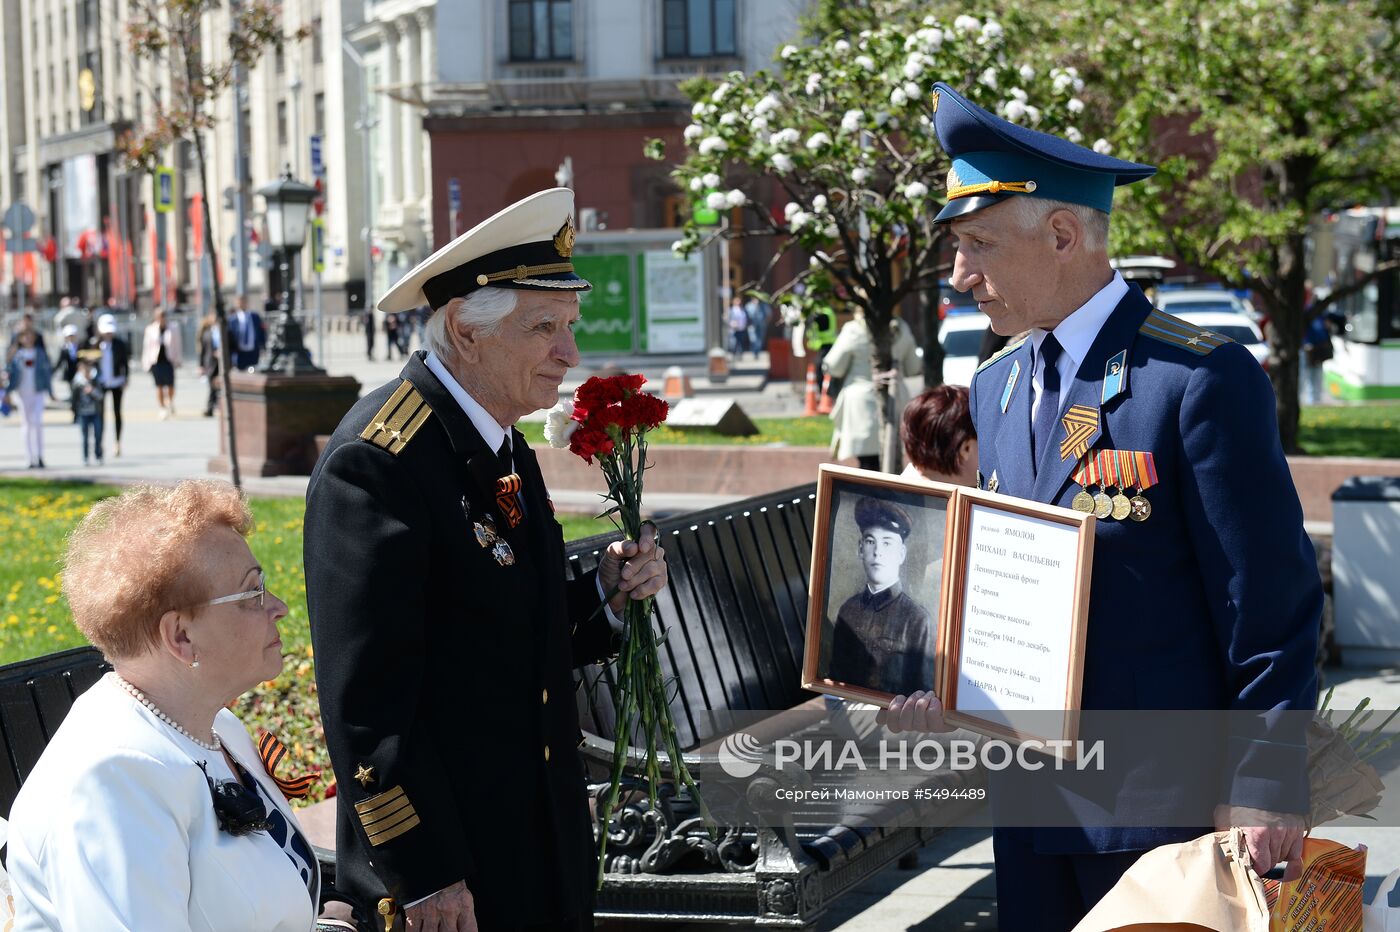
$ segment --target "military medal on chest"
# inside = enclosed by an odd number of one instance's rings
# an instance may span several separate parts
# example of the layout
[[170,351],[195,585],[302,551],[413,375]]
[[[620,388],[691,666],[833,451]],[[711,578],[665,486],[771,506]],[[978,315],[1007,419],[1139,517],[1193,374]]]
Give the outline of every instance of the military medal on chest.
[[[1071,508],[1082,513],[1092,513],[1099,519],[1146,521],[1151,514],[1151,504],[1143,493],[1158,482],[1152,452],[1101,450],[1084,455],[1074,474],[1074,481],[1082,487],[1071,500]],[[1131,488],[1135,493],[1130,497],[1126,494]],[[1096,487],[1098,491],[1091,494],[1090,489]],[[1109,495],[1110,487],[1116,491]]]
[[514,564],[515,560],[513,552],[506,541],[498,538],[492,547],[492,555],[501,566],[510,566]]

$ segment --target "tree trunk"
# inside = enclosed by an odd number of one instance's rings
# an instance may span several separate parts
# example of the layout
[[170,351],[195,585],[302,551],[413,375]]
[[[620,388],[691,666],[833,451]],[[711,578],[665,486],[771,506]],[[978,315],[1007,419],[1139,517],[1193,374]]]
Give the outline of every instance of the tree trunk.
[[[902,467],[902,459],[898,418],[894,403],[895,394],[890,383],[876,379],[875,386],[879,422],[878,427],[880,470],[887,473],[897,473]],[[893,369],[892,340],[893,301],[886,296],[885,300],[873,302],[873,310],[867,313],[866,321],[872,336],[871,351],[872,377]]]
[[943,370],[944,353],[941,346],[940,335],[941,322],[938,315],[939,293],[936,289],[923,289],[918,292],[919,312],[919,319],[923,336],[923,374],[925,389],[944,383]]
[[193,135],[199,169],[203,211],[204,237],[214,280],[212,284],[216,318],[219,335],[219,371],[221,402],[226,433],[226,440],[232,484],[241,490],[241,475],[237,452],[230,374],[231,365],[230,340],[226,309],[218,277],[217,253],[210,214],[210,201],[204,150],[202,143],[202,133],[195,131]]
[[1280,300],[1271,302],[1269,373],[1276,397],[1276,413],[1281,444],[1286,454],[1299,453],[1298,438],[1300,410],[1299,399],[1299,368],[1301,347],[1305,328],[1305,265],[1304,236],[1301,232],[1287,236],[1276,252],[1279,275],[1277,286]]

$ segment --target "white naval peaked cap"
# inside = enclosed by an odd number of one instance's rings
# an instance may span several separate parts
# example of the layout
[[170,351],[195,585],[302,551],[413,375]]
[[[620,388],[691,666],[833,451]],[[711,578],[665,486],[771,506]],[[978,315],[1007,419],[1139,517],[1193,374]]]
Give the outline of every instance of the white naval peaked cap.
[[559,186],[532,194],[486,219],[428,257],[394,285],[378,302],[378,309],[389,313],[409,310],[426,304],[436,310],[451,300],[486,286],[543,291],[586,291],[592,286],[576,274],[571,258],[576,237],[573,222],[574,191]]

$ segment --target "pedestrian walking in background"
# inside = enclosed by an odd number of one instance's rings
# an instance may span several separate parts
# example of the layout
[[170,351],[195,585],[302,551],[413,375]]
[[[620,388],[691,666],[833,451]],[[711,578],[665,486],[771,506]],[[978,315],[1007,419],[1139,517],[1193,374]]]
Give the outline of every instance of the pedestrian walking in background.
[[69,400],[72,401],[73,383],[78,367],[78,359],[81,348],[78,328],[72,324],[67,324],[62,327],[63,342],[59,349],[52,368],[57,375],[69,386]]
[[729,333],[729,350],[736,360],[744,350],[748,348],[748,316],[744,309],[742,298],[736,295],[732,300],[727,313],[727,322]]
[[771,306],[755,296],[750,296],[744,304],[744,308],[748,323],[748,331],[750,347],[755,355],[766,349],[768,324],[771,316]]
[[208,392],[204,416],[212,417],[219,402],[220,392],[219,375],[223,335],[215,313],[211,312],[202,320],[197,338],[200,370],[208,385]]
[[1324,315],[1317,315],[1311,321],[1305,333],[1303,341],[1301,389],[1302,404],[1315,405],[1326,403],[1323,363],[1334,356],[1331,334]]
[[44,340],[35,323],[34,312],[26,310],[22,315],[19,322],[11,333],[7,348],[6,359],[7,366],[21,344],[21,338],[24,334],[33,332],[35,339],[35,346],[41,353],[46,351]]
[[52,369],[47,356],[38,346],[38,333],[32,328],[20,332],[16,346],[7,366],[7,391],[17,395],[24,420],[26,449],[30,468],[44,468],[43,449],[43,418],[45,399],[52,394]]
[[153,319],[144,332],[142,356],[142,365],[152,376],[156,387],[157,401],[161,411],[161,419],[167,419],[174,416],[175,368],[181,364],[181,348],[178,330],[167,322],[164,308],[156,308]]
[[399,343],[399,322],[398,315],[393,313],[385,313],[383,325],[386,342],[386,361],[392,360],[396,349],[401,351],[402,347]]
[[78,370],[72,384],[72,402],[74,413],[82,435],[83,462],[85,466],[90,465],[90,453],[101,466],[104,461],[103,443],[104,423],[104,409],[103,392],[96,370],[101,355],[99,350],[86,349],[81,352]]
[[247,308],[247,300],[245,296],[237,296],[235,300],[235,309],[228,322],[228,328],[232,341],[230,348],[231,364],[233,370],[252,370],[256,368],[261,354],[266,344],[266,331],[265,324],[261,315]]
[[376,328],[375,323],[373,309],[367,309],[363,312],[362,321],[366,342],[366,357],[368,361],[374,361],[375,333]]
[[879,425],[883,419],[878,404],[877,381],[887,381],[894,408],[893,424],[897,424],[910,397],[903,379],[920,371],[923,363],[917,353],[917,344],[908,325],[901,318],[893,318],[890,323],[893,370],[875,374],[872,363],[873,338],[863,313],[857,309],[856,316],[842,327],[823,364],[825,372],[844,382],[829,416],[836,423],[830,448],[838,460],[855,456],[862,469],[878,469],[880,457]]
[[97,337],[90,345],[101,353],[97,368],[98,381],[107,397],[111,397],[114,423],[114,454],[120,457],[123,426],[122,408],[124,392],[128,379],[130,350],[126,341],[116,335],[117,326],[115,317],[110,313],[99,316],[97,323]]

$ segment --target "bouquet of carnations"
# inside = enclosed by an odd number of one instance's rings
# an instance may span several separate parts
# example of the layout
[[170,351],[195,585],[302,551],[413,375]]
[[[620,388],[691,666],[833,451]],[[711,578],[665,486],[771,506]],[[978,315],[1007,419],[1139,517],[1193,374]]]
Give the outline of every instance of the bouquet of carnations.
[[[628,541],[639,541],[643,524],[641,501],[647,461],[646,432],[659,426],[669,413],[667,403],[640,390],[646,379],[641,374],[590,378],[577,389],[573,402],[562,402],[549,412],[544,434],[552,447],[568,449],[591,464],[596,459],[608,484],[604,499],[613,504],[601,517],[612,517]],[[626,601],[620,656],[616,659],[615,744],[610,787],[600,816],[599,887],[603,878],[609,821],[617,805],[632,732],[638,727],[645,751],[644,766],[650,804],[655,808],[660,802],[661,769],[659,750],[667,754],[675,781],[683,783],[707,822],[712,822],[683,759],[669,704],[659,654],[663,636],[654,623],[655,599]]]

